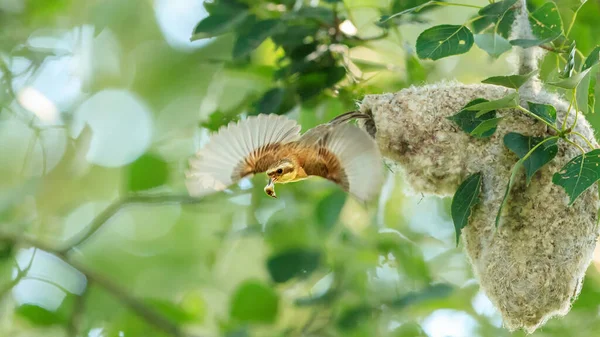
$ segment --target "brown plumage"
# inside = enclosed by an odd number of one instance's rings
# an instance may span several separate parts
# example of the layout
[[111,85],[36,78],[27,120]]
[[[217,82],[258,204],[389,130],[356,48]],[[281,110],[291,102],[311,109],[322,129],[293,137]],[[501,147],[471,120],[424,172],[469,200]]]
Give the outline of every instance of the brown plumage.
[[364,118],[366,115],[353,112],[341,115],[329,123],[315,127],[300,137],[300,127],[295,122],[281,116],[271,115],[259,115],[221,129],[190,163],[192,168],[187,173],[186,184],[191,195],[200,196],[216,190],[221,190],[245,177],[266,171],[269,181],[264,192],[275,198],[274,184],[294,182],[313,176],[319,176],[334,182],[361,200],[368,200],[376,194],[382,181],[382,171],[379,150],[368,134],[360,129],[345,122],[353,118]]

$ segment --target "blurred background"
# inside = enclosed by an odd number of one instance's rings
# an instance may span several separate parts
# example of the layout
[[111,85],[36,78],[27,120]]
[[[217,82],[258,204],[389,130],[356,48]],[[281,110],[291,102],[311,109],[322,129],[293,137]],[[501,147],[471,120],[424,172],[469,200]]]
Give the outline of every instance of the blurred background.
[[[454,79],[468,84],[514,72],[509,51],[495,58],[475,46],[469,53],[432,62],[419,60],[413,52],[417,34],[434,24],[461,24],[475,15],[477,8],[442,6],[378,24],[379,18],[422,4],[422,0],[261,0],[204,2],[199,0],[0,0],[0,336],[84,336],[88,337],[181,336],[383,336],[405,337],[524,336],[503,330],[501,317],[480,289],[461,246],[455,244],[454,228],[449,213],[450,199],[405,195],[402,177],[389,171],[379,199],[365,206],[347,196],[334,184],[318,178],[278,187],[278,199],[267,198],[262,189],[266,180],[263,175],[244,180],[225,192],[199,200],[187,199],[183,181],[187,161],[221,125],[258,113],[282,113],[300,122],[304,131],[354,108],[363,95],[397,91],[409,86]],[[600,254],[589,268],[582,292],[568,316],[550,321],[533,336],[597,336],[600,329]],[[600,1],[591,0],[584,4],[570,33],[585,56],[600,42]],[[556,76],[556,55],[544,59],[542,77]],[[574,15],[571,4],[560,0],[559,5],[566,26]],[[600,123],[598,113],[587,117],[598,130]],[[464,4],[483,7],[487,1],[464,0]],[[532,9],[544,2],[535,0]]]

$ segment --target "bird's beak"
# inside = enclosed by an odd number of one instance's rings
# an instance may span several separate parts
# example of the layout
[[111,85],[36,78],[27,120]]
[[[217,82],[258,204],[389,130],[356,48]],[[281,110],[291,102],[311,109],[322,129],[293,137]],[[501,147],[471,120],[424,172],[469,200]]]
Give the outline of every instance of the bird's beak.
[[269,180],[267,184],[264,189],[265,193],[269,196],[275,198],[277,198],[274,187],[274,183],[271,177]]

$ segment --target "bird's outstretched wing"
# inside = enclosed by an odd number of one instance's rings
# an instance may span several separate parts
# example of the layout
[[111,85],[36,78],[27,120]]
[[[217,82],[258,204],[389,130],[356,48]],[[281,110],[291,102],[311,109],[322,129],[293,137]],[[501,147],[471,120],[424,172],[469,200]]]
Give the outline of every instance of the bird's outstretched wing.
[[320,176],[335,182],[347,191],[363,202],[373,198],[380,190],[383,180],[383,170],[380,152],[376,143],[364,130],[349,124],[331,125],[326,128],[317,127],[313,130],[309,130],[298,142],[304,146],[316,147],[316,151],[313,151],[315,158],[308,160],[304,168],[307,174]]
[[281,145],[298,140],[300,136],[300,126],[294,121],[282,116],[274,115],[259,115],[249,117],[245,120],[235,123],[230,123],[227,127],[223,127],[215,134],[211,138],[206,146],[198,152],[194,158],[190,159],[190,170],[186,172],[186,186],[190,195],[195,196],[200,196],[224,189],[246,176],[263,171],[273,162],[278,159],[274,154]]

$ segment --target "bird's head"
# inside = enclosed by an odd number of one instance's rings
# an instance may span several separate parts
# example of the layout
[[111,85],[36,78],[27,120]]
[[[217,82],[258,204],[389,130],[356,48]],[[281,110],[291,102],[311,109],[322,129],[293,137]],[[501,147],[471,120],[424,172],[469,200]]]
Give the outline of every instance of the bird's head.
[[298,165],[293,160],[287,159],[283,159],[271,165],[267,170],[266,173],[269,178],[268,184],[264,189],[266,194],[276,199],[276,196],[274,188],[274,184],[279,183],[286,183],[296,181],[301,179],[305,177],[300,177],[299,172],[300,170]]

